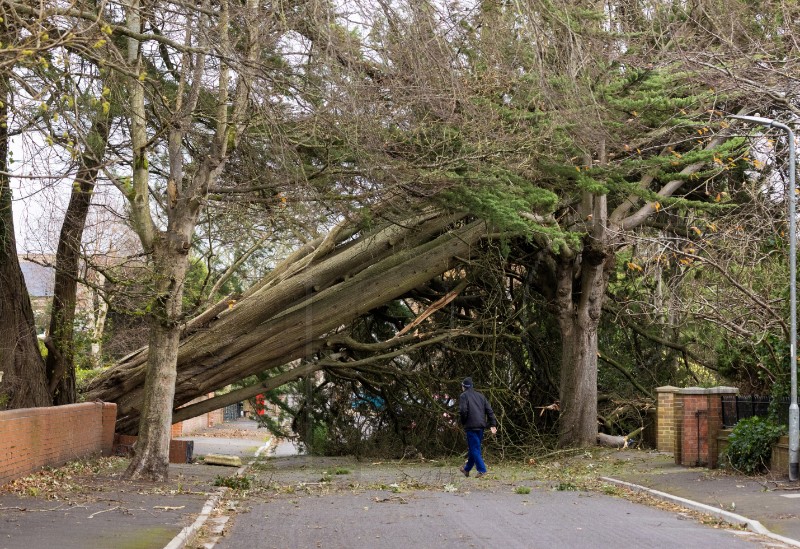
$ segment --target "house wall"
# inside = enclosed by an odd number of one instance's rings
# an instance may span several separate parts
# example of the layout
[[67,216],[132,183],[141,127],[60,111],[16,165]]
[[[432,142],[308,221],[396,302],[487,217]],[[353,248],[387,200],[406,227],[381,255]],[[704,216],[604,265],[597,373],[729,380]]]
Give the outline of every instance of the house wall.
[[[187,436],[205,428],[220,424],[223,420],[224,409],[220,408],[211,412],[173,424],[171,430],[171,437],[177,437]],[[186,406],[205,400],[214,396],[214,392],[207,395],[193,400],[185,405]]]

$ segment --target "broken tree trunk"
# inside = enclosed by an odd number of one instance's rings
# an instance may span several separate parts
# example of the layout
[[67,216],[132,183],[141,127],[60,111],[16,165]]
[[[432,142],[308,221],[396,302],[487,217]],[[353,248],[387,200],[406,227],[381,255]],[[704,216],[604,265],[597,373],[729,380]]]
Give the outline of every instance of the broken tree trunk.
[[[182,340],[178,353],[178,370],[174,403],[175,409],[196,398],[257,373],[263,372],[311,355],[321,348],[327,338],[359,316],[410,291],[451,268],[461,259],[468,258],[472,249],[487,232],[484,221],[465,222],[462,216],[430,210],[396,223],[392,223],[353,239],[354,229],[346,226],[295,253],[267,277],[205,326],[194,326]],[[116,402],[118,406],[117,431],[135,435],[143,397],[144,371],[148,351],[144,349],[130,355],[95,380],[87,391],[86,399]]]
[[627,448],[633,438],[643,431],[643,426],[626,435],[622,436],[609,435],[604,433],[598,433],[596,439],[599,446],[615,448]]

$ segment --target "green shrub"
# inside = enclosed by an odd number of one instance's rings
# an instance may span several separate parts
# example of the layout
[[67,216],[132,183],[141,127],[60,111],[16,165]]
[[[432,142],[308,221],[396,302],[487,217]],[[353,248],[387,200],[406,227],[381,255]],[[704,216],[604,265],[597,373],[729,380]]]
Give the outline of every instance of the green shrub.
[[104,372],[107,368],[86,369],[78,368],[76,370],[76,387],[79,394],[85,392],[89,384],[97,377]]
[[771,420],[755,416],[740,421],[736,424],[728,438],[728,446],[725,451],[725,457],[732,468],[747,474],[753,474],[764,470],[770,458],[772,445],[786,432],[786,427],[775,423]]
[[252,482],[252,478],[248,476],[237,476],[224,477],[218,475],[212,485],[226,487],[236,490],[246,490],[250,489]]
[[311,451],[311,455],[322,456],[326,455],[328,444],[328,427],[323,424],[315,424],[312,432]]

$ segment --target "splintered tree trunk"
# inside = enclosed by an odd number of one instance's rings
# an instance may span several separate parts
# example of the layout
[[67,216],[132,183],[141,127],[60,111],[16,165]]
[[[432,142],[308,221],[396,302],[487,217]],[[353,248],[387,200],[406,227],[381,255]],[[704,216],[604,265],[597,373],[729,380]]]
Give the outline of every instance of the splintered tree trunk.
[[[46,406],[51,404],[46,382],[44,364],[38,346],[32,308],[17,255],[12,209],[12,196],[9,182],[8,167],[9,138],[7,124],[11,97],[8,74],[0,71],[0,409]],[[0,35],[7,44],[8,29],[0,27]],[[7,23],[0,23],[4,27]]]
[[[349,241],[352,232],[344,231],[338,235],[341,243],[322,241],[289,259],[233,306],[225,308],[198,331],[185,337],[181,343],[177,358],[178,370],[174,403],[177,407],[197,397],[250,376],[310,355],[320,349],[326,338],[359,316],[420,286],[470,256],[471,250],[487,232],[484,222],[453,225],[459,217],[427,213]],[[116,402],[118,406],[117,430],[134,434],[143,399],[144,365],[148,359],[147,350],[130,356],[95,380],[85,398]]]

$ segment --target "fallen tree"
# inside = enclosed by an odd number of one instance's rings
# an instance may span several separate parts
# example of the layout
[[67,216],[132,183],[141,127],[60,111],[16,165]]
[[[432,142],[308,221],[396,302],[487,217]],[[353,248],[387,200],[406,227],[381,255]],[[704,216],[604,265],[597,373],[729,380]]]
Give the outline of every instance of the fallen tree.
[[[250,289],[240,300],[226,299],[185,327],[179,348],[173,420],[178,421],[203,413],[208,406],[177,409],[190,401],[255,374],[276,369],[295,360],[312,356],[352,320],[422,285],[434,277],[452,268],[461,260],[469,258],[475,246],[487,233],[485,221],[469,221],[464,214],[454,214],[431,208],[415,215],[386,222],[372,230],[362,230],[354,223],[343,223],[326,236],[309,243],[290,256],[267,277]],[[87,390],[85,399],[115,402],[118,406],[117,431],[135,434],[145,390],[144,382],[148,350],[142,349],[129,355],[96,379]],[[304,364],[297,369],[281,372],[274,382],[286,383],[322,366]],[[212,403],[217,408],[242,395],[234,395]]]

